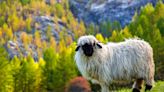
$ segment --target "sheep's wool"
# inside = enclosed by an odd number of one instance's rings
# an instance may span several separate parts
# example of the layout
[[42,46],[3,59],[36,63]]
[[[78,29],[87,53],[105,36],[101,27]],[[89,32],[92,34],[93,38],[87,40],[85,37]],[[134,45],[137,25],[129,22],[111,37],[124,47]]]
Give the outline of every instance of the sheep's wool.
[[[154,66],[153,55],[153,51],[151,47],[148,43],[143,40],[137,39],[128,39],[123,42],[115,43],[101,44],[102,48],[100,49],[94,47],[94,52],[92,56],[90,57],[85,56],[82,49],[81,48],[76,52],[75,56],[75,60],[79,70],[82,74],[83,76],[89,80],[91,80],[95,81],[101,85],[108,85],[112,83],[113,82],[123,80],[130,80],[139,78],[143,78],[145,80],[146,84],[152,85],[152,84],[154,80]],[[83,36],[79,38],[78,43],[79,46],[83,45],[86,43],[92,43],[96,42],[97,44],[98,40],[93,36]]]

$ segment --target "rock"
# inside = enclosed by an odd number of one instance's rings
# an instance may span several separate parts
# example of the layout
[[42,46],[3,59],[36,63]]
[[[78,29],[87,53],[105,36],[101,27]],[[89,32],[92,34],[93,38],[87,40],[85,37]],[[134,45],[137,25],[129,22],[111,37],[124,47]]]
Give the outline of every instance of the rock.
[[[85,23],[87,25],[91,23],[98,24],[102,23],[103,22],[108,20],[112,22],[116,21],[120,22],[121,26],[123,27],[128,24],[129,24],[136,11],[139,12],[141,7],[147,4],[148,3],[152,3],[154,6],[158,0],[70,0],[70,8],[74,15],[76,17],[80,20],[82,19]],[[103,1],[101,3],[97,2],[99,1]]]
[[[31,37],[34,37],[34,33],[37,31],[39,31],[41,35],[40,34],[41,38],[41,41],[48,41],[48,37],[47,37],[46,33],[48,30],[48,28],[50,28],[49,30],[51,33],[51,34],[55,39],[57,43],[58,43],[60,39],[59,34],[64,28],[69,36],[70,34],[73,38],[74,35],[71,30],[68,29],[66,24],[63,22],[61,21],[63,20],[58,19],[57,23],[54,22],[52,17],[46,16],[33,16],[32,19],[33,17],[33,22],[38,24],[36,25],[38,26],[33,26],[32,31],[28,33],[27,34],[27,35],[31,35]],[[35,61],[38,61],[39,57],[38,54],[38,50],[37,52],[38,48],[42,53],[42,49],[37,47],[32,41],[31,43],[27,45],[29,46],[24,46],[23,41],[22,43],[21,36],[22,32],[25,32],[26,30],[24,31],[20,31],[14,32],[14,34],[17,38],[17,40],[15,41],[10,40],[6,43],[5,47],[7,51],[9,54],[10,59],[11,59],[15,56],[20,57],[28,57],[26,56],[31,55]],[[58,28],[60,29],[56,30],[58,26]]]

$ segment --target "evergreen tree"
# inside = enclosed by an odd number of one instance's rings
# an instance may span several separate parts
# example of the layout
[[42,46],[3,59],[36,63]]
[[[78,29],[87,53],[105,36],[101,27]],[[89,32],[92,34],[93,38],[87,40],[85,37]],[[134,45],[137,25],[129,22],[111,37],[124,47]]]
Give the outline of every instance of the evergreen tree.
[[19,81],[20,83],[19,76],[21,65],[21,61],[15,56],[11,61],[12,74],[13,78],[13,92],[19,92],[20,91],[19,86]]
[[9,92],[13,91],[12,83],[13,79],[11,70],[10,63],[8,59],[8,55],[5,49],[1,46],[0,47],[0,53],[1,51],[0,56],[0,92]]
[[55,86],[54,88],[55,84],[53,84],[57,81],[58,81],[60,80],[55,80],[55,76],[58,76],[54,74],[56,73],[55,72],[57,61],[59,57],[59,56],[56,52],[55,54],[55,50],[53,48],[49,48],[45,50],[43,57],[44,60],[46,61],[45,66],[43,69],[43,75],[45,75],[45,77],[42,81],[42,85],[43,84],[45,85],[43,86],[45,90],[50,91],[55,91]]
[[74,60],[74,48],[73,50],[72,46],[67,48],[65,47],[63,47],[61,53],[60,51],[60,56],[58,61],[57,62],[56,68],[54,74],[55,72],[56,77],[55,75],[54,78],[56,81],[54,81],[54,86],[53,86],[57,92],[63,92],[64,90],[64,88],[67,82],[74,77],[77,76],[77,70]]
[[13,82],[14,92],[37,92],[39,90],[41,78],[40,79],[41,71],[40,73],[38,63],[35,63],[33,59],[29,56],[26,58],[24,58],[20,60],[19,59],[15,57],[12,61],[12,65],[13,77]]

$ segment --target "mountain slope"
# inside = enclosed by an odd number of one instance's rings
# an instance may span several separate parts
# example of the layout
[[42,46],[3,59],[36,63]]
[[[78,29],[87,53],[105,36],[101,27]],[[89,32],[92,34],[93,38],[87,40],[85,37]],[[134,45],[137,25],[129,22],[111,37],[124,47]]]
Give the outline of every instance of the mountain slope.
[[152,3],[154,6],[158,0],[70,0],[70,7],[73,13],[79,20],[83,20],[86,24],[95,23],[95,24],[99,24],[103,22],[108,20],[112,22],[117,21],[124,27],[126,24],[130,23],[130,22],[136,11],[139,12],[140,8],[148,3]]

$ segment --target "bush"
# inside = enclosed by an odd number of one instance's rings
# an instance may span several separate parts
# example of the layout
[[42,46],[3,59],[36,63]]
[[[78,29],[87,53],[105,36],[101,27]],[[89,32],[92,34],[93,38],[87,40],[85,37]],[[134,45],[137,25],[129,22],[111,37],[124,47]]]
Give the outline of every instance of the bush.
[[89,84],[87,80],[82,77],[77,77],[73,79],[67,84],[65,92],[91,92],[90,84]]

